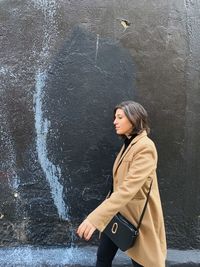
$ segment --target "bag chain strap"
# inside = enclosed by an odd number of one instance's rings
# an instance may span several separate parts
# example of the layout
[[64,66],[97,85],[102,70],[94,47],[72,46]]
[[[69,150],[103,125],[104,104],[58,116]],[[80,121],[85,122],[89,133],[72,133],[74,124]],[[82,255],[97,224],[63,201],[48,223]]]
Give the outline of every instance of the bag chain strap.
[[[141,224],[145,213],[149,198],[150,192],[152,187],[153,179],[151,182],[147,196],[147,197],[143,210],[138,223],[137,230],[139,230]],[[112,183],[111,188],[107,196],[108,197],[112,194],[113,190],[113,185]]]

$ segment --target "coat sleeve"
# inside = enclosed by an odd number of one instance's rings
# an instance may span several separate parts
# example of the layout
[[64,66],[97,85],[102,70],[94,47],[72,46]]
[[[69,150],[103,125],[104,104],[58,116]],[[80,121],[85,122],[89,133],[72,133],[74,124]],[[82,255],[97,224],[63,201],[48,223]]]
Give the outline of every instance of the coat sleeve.
[[101,232],[103,231],[114,215],[118,212],[132,199],[133,199],[136,194],[141,188],[144,184],[151,173],[156,169],[157,161],[157,155],[156,150],[154,145],[150,144],[143,144],[138,150],[133,158],[131,163],[127,174],[126,174],[122,183],[116,190],[116,191],[112,193],[110,197],[102,202],[95,210],[88,215],[87,219]]

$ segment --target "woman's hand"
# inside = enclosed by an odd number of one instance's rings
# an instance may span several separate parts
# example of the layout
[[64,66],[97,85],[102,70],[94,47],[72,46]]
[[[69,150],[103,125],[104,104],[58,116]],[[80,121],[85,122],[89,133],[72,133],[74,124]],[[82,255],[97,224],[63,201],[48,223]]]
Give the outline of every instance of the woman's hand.
[[88,241],[89,240],[96,229],[96,227],[91,224],[88,219],[85,219],[79,226],[77,232],[77,233],[80,238],[83,238]]

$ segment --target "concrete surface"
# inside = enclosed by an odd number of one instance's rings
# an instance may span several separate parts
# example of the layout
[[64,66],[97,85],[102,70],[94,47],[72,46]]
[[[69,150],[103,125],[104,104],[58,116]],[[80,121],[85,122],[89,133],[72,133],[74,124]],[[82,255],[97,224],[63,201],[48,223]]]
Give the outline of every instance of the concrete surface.
[[[3,267],[76,267],[80,266],[85,267],[95,266],[96,252],[96,247],[86,246],[88,247],[76,248],[51,248],[29,247],[3,248],[0,249],[0,266]],[[200,267],[200,250],[184,251],[172,250],[168,250],[167,267]],[[123,253],[119,251],[113,263],[113,267],[131,267],[131,262],[129,258]]]

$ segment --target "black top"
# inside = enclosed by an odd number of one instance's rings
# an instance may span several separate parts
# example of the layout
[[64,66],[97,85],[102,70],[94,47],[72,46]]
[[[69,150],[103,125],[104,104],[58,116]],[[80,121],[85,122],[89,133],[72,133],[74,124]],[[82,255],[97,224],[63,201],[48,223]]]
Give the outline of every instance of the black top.
[[[126,137],[124,140],[124,148],[121,155],[121,157],[131,142],[137,135],[138,134],[134,134],[129,138]],[[109,195],[111,195],[113,191],[113,183],[112,183]]]
[[138,134],[135,134],[130,137],[131,138],[126,137],[124,140],[124,148],[121,155],[121,157],[131,142],[137,135]]

